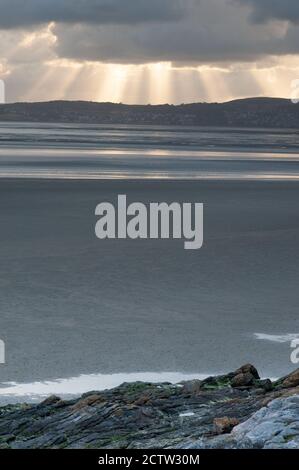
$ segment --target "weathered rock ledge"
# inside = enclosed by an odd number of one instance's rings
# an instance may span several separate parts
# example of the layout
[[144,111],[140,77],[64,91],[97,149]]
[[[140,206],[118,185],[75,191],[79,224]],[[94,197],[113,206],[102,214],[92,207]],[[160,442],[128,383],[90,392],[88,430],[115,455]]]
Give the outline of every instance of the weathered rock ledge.
[[269,380],[261,380],[257,371],[252,365],[245,365],[236,371],[222,376],[212,377],[202,381],[196,380],[175,385],[167,383],[158,384],[142,383],[124,384],[114,389],[101,392],[91,392],[71,401],[65,401],[53,395],[38,405],[13,405],[0,408],[0,448],[98,448],[102,449],[121,448],[177,448],[190,449],[213,448],[299,448],[299,370],[273,383]]

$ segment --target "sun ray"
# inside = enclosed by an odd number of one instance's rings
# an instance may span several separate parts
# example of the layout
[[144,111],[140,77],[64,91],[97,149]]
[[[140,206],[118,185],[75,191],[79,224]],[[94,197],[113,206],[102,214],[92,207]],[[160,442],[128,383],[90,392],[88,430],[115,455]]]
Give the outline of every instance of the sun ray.
[[149,65],[150,79],[149,97],[152,104],[157,104],[166,103],[170,101],[170,94],[171,68],[171,64],[167,62],[161,62]]

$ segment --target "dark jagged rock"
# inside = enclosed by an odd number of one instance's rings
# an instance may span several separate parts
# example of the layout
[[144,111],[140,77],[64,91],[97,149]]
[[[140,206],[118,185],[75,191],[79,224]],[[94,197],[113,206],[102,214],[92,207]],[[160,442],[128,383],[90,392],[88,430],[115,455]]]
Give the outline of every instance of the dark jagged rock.
[[251,364],[247,364],[237,369],[234,374],[237,375],[242,374],[246,374],[248,373],[252,375],[254,379],[260,379],[259,373],[258,372],[256,368]]
[[52,395],[50,396],[42,402],[41,401],[40,406],[44,406],[53,405],[61,401],[62,400],[58,397],[54,395]]
[[245,387],[250,386],[254,384],[254,377],[250,372],[242,373],[242,372],[238,374],[231,380],[231,383],[232,387]]
[[53,395],[38,405],[11,405],[0,408],[0,448],[121,448],[294,448],[299,446],[299,389],[298,384],[299,370],[274,383],[269,380],[261,380],[254,366],[246,365],[234,372],[216,377],[210,377],[202,381],[196,380],[179,384],[126,383],[114,389],[99,392],[95,391],[84,394],[81,398],[65,401]]
[[299,386],[299,369],[293,373],[288,376],[283,380],[282,385],[285,388],[295,387]]

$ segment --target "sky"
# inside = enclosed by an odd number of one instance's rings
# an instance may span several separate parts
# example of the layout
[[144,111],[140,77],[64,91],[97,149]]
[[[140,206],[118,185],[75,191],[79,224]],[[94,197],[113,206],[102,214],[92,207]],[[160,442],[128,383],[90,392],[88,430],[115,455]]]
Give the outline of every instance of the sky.
[[292,97],[299,87],[299,0],[294,0],[0,0],[0,77],[5,83],[7,101],[43,101],[60,99],[122,102],[132,104],[177,104],[191,102],[221,102],[239,98],[255,96]]

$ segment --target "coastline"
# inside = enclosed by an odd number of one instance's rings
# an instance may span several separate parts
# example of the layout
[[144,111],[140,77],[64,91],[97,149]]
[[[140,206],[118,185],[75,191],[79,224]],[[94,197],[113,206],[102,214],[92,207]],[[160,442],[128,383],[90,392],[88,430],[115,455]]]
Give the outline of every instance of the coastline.
[[208,448],[245,449],[264,448],[291,449],[299,447],[299,369],[275,382],[268,379],[261,380],[258,372],[254,366],[247,364],[228,374],[200,380],[185,381],[175,385],[168,383],[155,384],[143,382],[125,383],[114,389],[100,392],[94,391],[84,394],[80,398],[67,401],[52,395],[38,405],[20,404],[7,406],[0,408],[0,449],[64,448],[81,449],[151,449],[203,449]]

